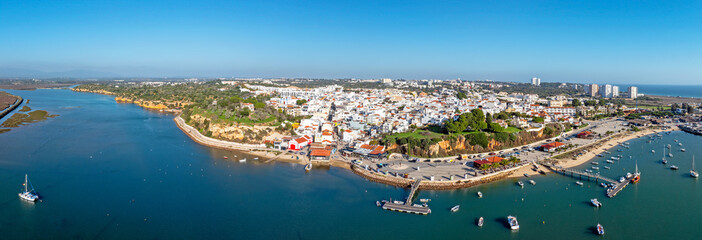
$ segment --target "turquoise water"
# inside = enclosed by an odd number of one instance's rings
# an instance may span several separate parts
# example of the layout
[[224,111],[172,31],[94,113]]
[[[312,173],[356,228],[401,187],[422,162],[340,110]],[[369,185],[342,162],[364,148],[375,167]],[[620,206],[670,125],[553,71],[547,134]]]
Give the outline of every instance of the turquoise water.
[[[702,85],[637,85],[638,89],[638,92],[647,95],[677,96],[684,97],[689,97],[702,98]],[[620,88],[621,91],[627,91],[627,87]]]
[[[117,104],[108,96],[59,90],[38,90],[34,91],[8,91],[29,99],[31,108],[46,110],[59,117],[21,127],[0,135],[0,239],[198,239],[418,239],[600,239],[594,233],[594,226],[599,222],[605,226],[607,239],[701,239],[702,235],[697,218],[702,216],[702,192],[699,180],[688,178],[691,154],[696,154],[702,167],[702,138],[677,131],[650,144],[644,139],[631,140],[631,149],[612,153],[628,156],[601,174],[614,178],[633,171],[635,158],[642,172],[642,182],[628,187],[613,199],[606,199],[603,188],[588,182],[582,187],[575,185],[574,179],[558,175],[535,176],[536,185],[527,184],[523,189],[515,185],[516,180],[505,180],[469,189],[450,191],[421,191],[419,198],[431,198],[432,215],[422,216],[384,211],[375,206],[375,200],[403,198],[407,190],[366,181],[345,170],[337,168],[316,168],[306,175],[301,165],[286,163],[263,163],[249,159],[245,164],[235,161],[245,154],[207,148],[194,143],[175,126],[170,115],[147,111],[131,104]],[[32,182],[44,201],[33,205],[19,200],[17,195],[25,173],[29,173]],[[673,139],[682,141],[688,152],[675,151],[671,162],[679,166],[681,170],[671,171],[659,163],[663,144],[674,144]],[[506,227],[506,216],[511,214],[519,218],[521,230],[513,232]],[[589,198],[597,197],[605,205],[598,210],[590,206]],[[480,230],[474,224],[479,216],[486,217],[485,226]],[[462,206],[458,213],[450,213],[448,209],[458,203]],[[477,198],[477,190],[486,194],[481,200]]]

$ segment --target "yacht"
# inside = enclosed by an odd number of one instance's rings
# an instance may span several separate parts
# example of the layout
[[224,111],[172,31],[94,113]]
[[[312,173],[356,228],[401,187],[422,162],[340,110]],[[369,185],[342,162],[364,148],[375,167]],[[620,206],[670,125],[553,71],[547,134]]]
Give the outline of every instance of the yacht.
[[603,183],[600,183],[601,186],[605,188],[609,187],[606,185],[608,184]]
[[583,186],[583,183],[579,181],[576,181],[575,183],[580,186]]
[[685,148],[681,148],[680,150],[681,152],[685,152],[687,150]]
[[460,205],[457,205],[453,207],[449,210],[452,212],[456,212],[459,211],[460,207]]
[[599,162],[591,162],[591,164],[595,165],[599,165]]
[[596,229],[597,227],[597,231],[598,235],[604,235],[605,233],[605,232],[602,225],[598,223]]
[[37,201],[39,197],[38,195],[31,184],[28,179],[28,175],[26,173],[25,175],[25,181],[23,184],[23,190],[22,192],[18,194],[21,199],[28,201],[33,202]]
[[484,197],[483,196],[482,192],[478,191],[480,192],[477,192],[478,197],[480,198]]
[[482,217],[481,216],[478,220],[478,224],[476,224],[480,227],[482,227],[484,223],[484,218]]
[[533,185],[535,185],[536,184],[534,180],[529,180],[529,183]]
[[600,202],[595,198],[591,199],[590,200],[592,205],[596,207],[601,207],[602,205],[602,203]]
[[591,168],[594,170],[599,170],[599,167],[592,166]]
[[690,171],[690,175],[694,178],[698,178],[699,177],[699,173],[695,170],[694,163],[694,156],[693,154],[692,163],[692,167]]
[[626,173],[626,176],[625,174],[626,178],[630,178],[634,176],[633,175],[632,173]]
[[514,230],[518,230],[519,229],[519,225],[516,217],[510,215],[509,217],[508,215],[508,222],[510,226],[510,229]]
[[672,165],[671,164],[670,169],[674,170],[678,170],[678,167],[674,165]]
[[625,177],[624,177],[620,177],[619,182],[622,183],[627,180],[626,179]]
[[518,181],[517,183],[520,187],[524,187],[524,183],[522,181]]
[[638,183],[640,179],[640,173],[639,171],[637,162],[636,161],[635,169],[635,173],[634,171],[633,178],[631,180],[632,183]]
[[612,160],[606,160],[607,163],[614,163],[614,161]]

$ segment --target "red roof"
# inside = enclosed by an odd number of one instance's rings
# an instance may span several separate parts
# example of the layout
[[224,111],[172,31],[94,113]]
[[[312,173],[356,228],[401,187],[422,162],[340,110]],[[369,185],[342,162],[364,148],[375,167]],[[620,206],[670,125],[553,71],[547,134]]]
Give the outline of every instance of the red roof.
[[321,150],[314,150],[309,154],[312,156],[320,156],[325,157],[330,156],[331,152],[327,150],[323,150],[319,149]]
[[553,142],[551,143],[545,144],[541,146],[542,148],[547,149],[555,148],[560,147],[566,144],[559,142]]

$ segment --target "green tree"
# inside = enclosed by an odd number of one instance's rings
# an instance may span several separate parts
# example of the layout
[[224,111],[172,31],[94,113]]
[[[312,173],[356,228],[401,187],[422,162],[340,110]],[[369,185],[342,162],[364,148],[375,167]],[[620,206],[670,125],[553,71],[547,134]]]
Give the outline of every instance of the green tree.
[[544,118],[540,117],[534,117],[533,120],[534,122],[539,123],[544,123]]
[[460,99],[466,99],[467,97],[467,95],[466,94],[462,92],[458,92],[457,94],[457,98]]
[[548,136],[551,136],[554,132],[554,130],[550,127],[545,127],[543,131],[544,134]]
[[489,140],[486,134],[481,132],[477,132],[479,133],[471,134],[470,135],[470,144],[473,145],[478,145],[484,147],[482,148],[487,148],[489,141]]
[[296,102],[297,105],[302,105],[308,102],[306,101],[308,100],[302,99],[298,100]]
[[576,107],[581,106],[581,103],[579,99],[575,98],[572,101],[572,106]]

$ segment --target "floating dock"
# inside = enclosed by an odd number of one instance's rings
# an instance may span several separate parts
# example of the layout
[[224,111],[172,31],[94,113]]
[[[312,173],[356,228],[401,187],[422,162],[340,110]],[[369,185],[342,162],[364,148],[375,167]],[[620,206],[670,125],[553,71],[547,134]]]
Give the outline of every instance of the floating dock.
[[591,181],[600,182],[604,182],[613,184],[615,186],[612,188],[607,188],[606,193],[607,197],[611,198],[615,196],[622,190],[631,182],[632,178],[626,178],[626,181],[622,182],[621,183],[612,179],[596,174],[589,173],[577,170],[565,168],[548,164],[541,164],[546,166],[555,172],[560,173],[567,176],[576,177],[580,179],[585,179]]
[[417,179],[411,186],[410,192],[405,202],[400,202],[382,201],[384,202],[382,206],[383,209],[388,210],[409,213],[424,215],[431,213],[431,209],[427,206],[420,205],[411,203],[421,183],[421,179]]

